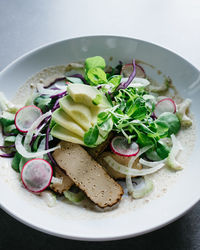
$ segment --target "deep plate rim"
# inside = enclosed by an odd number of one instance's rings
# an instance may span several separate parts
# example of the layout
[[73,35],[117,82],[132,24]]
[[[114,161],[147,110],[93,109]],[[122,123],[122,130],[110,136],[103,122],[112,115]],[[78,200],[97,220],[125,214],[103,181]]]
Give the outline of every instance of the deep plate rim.
[[[59,233],[54,230],[42,228],[27,221],[16,214],[12,212],[12,210],[1,204],[0,200],[0,207],[10,215],[22,223],[40,231],[59,237],[78,240],[91,241],[103,241],[116,240],[134,237],[151,232],[165,226],[181,217],[197,203],[200,199],[200,195],[192,200],[190,204],[183,209],[182,212],[172,218],[164,223],[163,222],[145,230],[141,230],[136,233],[125,234],[124,235],[122,231],[120,235],[116,235],[112,237],[108,236],[109,237],[93,237],[91,236],[87,237],[83,236],[78,236],[74,234],[69,235]],[[8,70],[14,65],[27,57],[31,57],[35,53],[52,46],[69,41],[82,39],[105,38],[124,39],[133,40],[140,43],[146,44],[150,46],[154,46],[166,51],[168,53],[170,53],[177,57],[192,67],[197,71],[199,71],[194,65],[176,53],[162,46],[160,46],[154,43],[143,40],[137,39],[131,37],[125,36],[103,35],[95,35],[93,36],[83,36],[75,37],[67,39],[60,40],[42,45],[27,52],[21,56],[17,58],[7,65],[0,73],[0,75],[4,74]]]

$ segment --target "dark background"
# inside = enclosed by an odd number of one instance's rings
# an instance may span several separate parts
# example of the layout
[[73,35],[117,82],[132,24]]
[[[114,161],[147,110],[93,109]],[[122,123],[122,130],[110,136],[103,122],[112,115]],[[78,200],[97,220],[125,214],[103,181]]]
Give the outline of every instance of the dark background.
[[[187,1],[171,1],[149,0],[97,1],[87,0],[83,1],[71,0],[72,1],[64,0],[0,0],[0,71],[9,63],[26,52],[41,45],[58,40],[76,36],[102,34],[131,36],[137,38],[147,40],[164,46],[177,52],[193,63],[197,66],[200,62],[200,57],[196,50],[199,48],[199,30],[197,14],[199,15],[200,5],[195,0]],[[30,249],[28,250],[53,249],[96,249],[108,249],[113,250],[117,248],[138,250],[136,249],[187,250],[200,250],[200,203],[198,203],[185,215],[175,222],[159,230],[145,235],[130,239],[108,242],[84,242],[62,239],[39,232],[24,225],[14,219],[0,209],[0,249]],[[148,22],[144,18],[135,26],[129,25],[135,21],[135,17],[130,12],[135,8],[135,14],[143,12],[144,16],[148,16]],[[183,34],[184,40],[180,43],[178,39]],[[121,15],[122,10],[125,15],[122,19]],[[190,49],[188,49],[188,43],[191,43]],[[159,23],[156,16],[160,16]],[[106,20],[104,11],[107,15]],[[186,17],[184,13],[188,13]]]
[[98,242],[89,242],[69,240],[59,238],[42,233],[32,229],[20,223],[1,210],[0,211],[0,250],[8,249],[11,250],[15,249],[26,250],[42,250],[46,249],[51,250],[58,250],[62,249],[73,250],[79,249],[86,250],[112,250],[121,249],[144,250],[200,250],[200,227],[199,229],[200,221],[200,203],[199,203],[184,216],[175,222],[161,229],[145,235],[130,239],[116,241]]

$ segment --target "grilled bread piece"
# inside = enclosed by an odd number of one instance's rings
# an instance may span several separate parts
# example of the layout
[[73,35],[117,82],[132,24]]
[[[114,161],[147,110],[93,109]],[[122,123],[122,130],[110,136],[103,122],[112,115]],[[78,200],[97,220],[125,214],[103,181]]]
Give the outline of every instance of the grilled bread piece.
[[95,161],[87,152],[86,150],[79,145],[68,142],[60,142],[61,148],[54,151],[53,156],[57,163],[66,173],[80,189],[84,191],[87,196],[97,205],[102,208],[110,207],[117,203],[121,198],[123,194],[123,190],[121,186],[110,177],[102,167],[102,166]]
[[74,183],[66,174],[63,170],[56,166],[55,169],[55,177],[60,178],[62,178],[62,184],[58,183],[54,183],[50,185],[50,188],[57,193],[61,194],[65,191],[69,190],[70,188]]

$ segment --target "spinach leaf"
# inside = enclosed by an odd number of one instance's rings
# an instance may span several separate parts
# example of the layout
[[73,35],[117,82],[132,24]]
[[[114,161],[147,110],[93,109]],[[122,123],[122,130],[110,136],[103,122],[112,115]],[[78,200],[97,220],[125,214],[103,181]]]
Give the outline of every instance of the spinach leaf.
[[132,117],[135,119],[142,120],[147,116],[147,109],[144,107],[140,107],[136,110],[135,111],[131,116]]
[[97,121],[98,125],[100,125],[106,121],[109,117],[109,113],[105,112],[102,112],[98,114]]
[[96,96],[92,101],[93,104],[96,105],[100,104],[102,101],[102,94],[97,94]]
[[16,128],[15,124],[12,124],[4,127],[4,132],[7,134],[11,133],[17,135],[19,132],[20,131]]
[[108,82],[113,85],[112,92],[117,88],[121,81],[122,76],[120,75],[115,75],[111,77]]
[[38,148],[42,138],[42,136],[37,136],[37,137],[34,142],[32,148],[33,152],[37,152]]
[[168,157],[170,150],[170,149],[167,145],[162,142],[158,142],[157,144],[156,151],[159,156],[161,159],[166,159],[164,158]]
[[149,128],[154,132],[157,137],[159,137],[159,139],[167,136],[168,134],[169,127],[168,126],[165,122],[157,120],[154,122],[150,123],[150,124]]
[[95,144],[97,140],[99,135],[99,131],[97,125],[95,126],[90,128],[84,135],[84,144],[87,146],[91,146],[95,145]]
[[14,124],[14,121],[15,115],[6,111],[3,111],[2,115],[0,117],[0,123],[3,127],[4,129],[7,125],[8,126],[12,124]]
[[17,151],[12,161],[11,165],[14,170],[18,172],[19,172],[19,164],[22,157]]
[[21,172],[24,165],[30,160],[32,159],[30,158],[21,157],[19,164],[19,171]]
[[87,75],[87,79],[92,86],[102,84],[107,83],[106,73],[100,68],[92,68],[88,70]]
[[46,112],[52,108],[53,108],[53,106],[55,102],[55,100],[47,96],[39,96],[35,98],[33,102],[34,104],[35,105],[41,109],[43,113]]
[[85,69],[87,73],[90,69],[94,68],[98,68],[97,67],[102,69],[103,71],[106,65],[104,58],[100,56],[95,56],[93,57],[87,58],[85,61]]
[[176,115],[172,113],[168,112],[165,112],[161,114],[156,121],[157,125],[159,123],[157,122],[162,122],[163,125],[165,123],[168,128],[168,136],[170,136],[172,134],[177,134],[180,129],[181,125],[180,121]]
[[153,145],[155,143],[154,139],[149,137],[148,135],[144,133],[139,131],[139,130],[134,128],[134,129],[137,134],[137,143],[141,146],[139,147],[143,147],[149,145]]

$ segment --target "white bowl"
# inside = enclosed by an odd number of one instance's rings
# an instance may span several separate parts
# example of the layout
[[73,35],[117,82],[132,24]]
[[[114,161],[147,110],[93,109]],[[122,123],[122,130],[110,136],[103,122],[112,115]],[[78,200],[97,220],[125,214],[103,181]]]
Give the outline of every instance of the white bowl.
[[[90,56],[101,55],[109,61],[110,56],[114,57],[111,64],[115,65],[120,60],[128,63],[133,57],[149,63],[161,70],[166,75],[171,77],[174,83],[183,97],[188,97],[192,99],[192,105],[191,109],[195,116],[196,130],[196,142],[187,167],[182,172],[176,176],[176,180],[174,184],[169,186],[165,194],[154,199],[145,199],[137,209],[128,203],[113,212],[96,213],[61,202],[54,208],[50,208],[39,198],[26,191],[20,186],[16,175],[12,169],[7,172],[3,166],[3,162],[1,159],[0,178],[0,188],[1,192],[0,203],[1,207],[8,213],[20,221],[34,228],[47,233],[65,238],[87,240],[109,240],[125,238],[143,234],[159,228],[171,222],[181,216],[199,200],[200,194],[200,167],[199,169],[200,155],[199,151],[200,145],[200,119],[199,115],[200,99],[200,78],[199,71],[187,61],[170,51],[156,45],[143,41],[130,38],[109,36],[95,36],[93,37],[84,37],[66,40],[54,43],[35,50],[21,57],[12,63],[0,73],[0,83],[1,89],[10,99],[14,96],[16,89],[26,81],[31,76],[45,67],[56,65],[66,64],[73,61],[79,61]],[[148,73],[155,78],[159,78],[155,70],[147,67]]]

